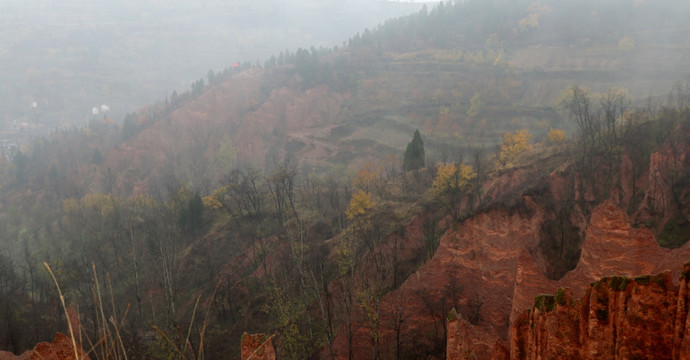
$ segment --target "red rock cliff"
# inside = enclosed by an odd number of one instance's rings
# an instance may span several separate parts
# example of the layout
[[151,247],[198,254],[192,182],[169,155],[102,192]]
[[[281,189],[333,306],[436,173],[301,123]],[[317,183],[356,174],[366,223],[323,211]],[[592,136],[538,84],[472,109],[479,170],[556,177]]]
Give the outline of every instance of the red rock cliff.
[[0,360],[72,360],[76,359],[85,360],[89,360],[89,356],[84,351],[78,344],[76,345],[77,355],[75,358],[75,349],[71,338],[61,333],[56,333],[55,339],[52,343],[44,342],[38,343],[33,350],[28,350],[18,356],[8,352],[0,351]]
[[513,324],[513,336],[511,340],[511,359],[554,359],[558,358],[577,359],[690,359],[690,319],[688,315],[688,275],[690,271],[690,264],[685,264],[679,286],[673,284],[670,271],[655,276],[621,277],[608,277],[591,284],[582,298],[575,302],[569,291],[560,290],[554,295],[541,295],[537,297],[531,310],[520,315]]
[[[483,202],[500,204],[487,207],[464,220],[451,225],[441,238],[440,244],[434,256],[409,277],[399,288],[388,293],[380,303],[381,323],[378,333],[373,332],[364,321],[354,321],[353,339],[346,339],[343,331],[339,331],[334,346],[337,358],[348,358],[348,344],[357,358],[373,358],[369,339],[373,333],[381,340],[382,357],[394,357],[402,352],[402,357],[414,358],[446,352],[448,359],[506,359],[511,345],[515,347],[517,324],[524,310],[533,306],[535,297],[543,293],[554,293],[560,288],[569,288],[568,298],[580,298],[588,294],[590,284],[604,277],[614,275],[632,278],[639,274],[656,274],[670,270],[668,289],[678,287],[678,292],[685,291],[678,285],[678,273],[690,257],[690,242],[673,250],[659,246],[654,233],[660,230],[645,224],[661,224],[673,206],[663,182],[652,180],[649,170],[633,185],[625,183],[606,201],[599,203],[594,193],[605,193],[584,183],[573,166],[566,163],[543,175],[538,167],[526,167],[500,173],[482,185]],[[545,251],[542,242],[551,246],[560,246],[560,257],[564,259],[564,233],[577,234],[570,245],[578,250],[568,255],[578,261],[564,275],[551,273],[549,265],[558,253]],[[670,166],[686,166],[687,158],[678,156],[672,161],[660,161],[671,156],[664,146],[649,165],[656,174],[668,173]],[[563,325],[552,318],[550,325],[577,337],[583,333],[577,325]],[[631,206],[630,199],[635,190],[639,194],[653,194],[641,205]],[[566,320],[577,315],[577,308],[554,313]],[[449,310],[454,307],[458,310],[457,322],[445,323]],[[571,354],[549,354],[555,356],[581,358],[588,356],[579,349]],[[562,221],[556,232],[547,226],[557,220]],[[618,299],[611,304],[631,306]],[[445,350],[437,345],[438,339],[444,340]],[[680,154],[690,148],[678,146]],[[405,321],[395,323],[396,315]]]
[[268,337],[263,334],[253,334],[243,333],[241,344],[241,360],[276,360],[276,354],[272,342],[272,337]]
[[[681,348],[677,343],[684,338],[687,312],[681,314],[689,297],[686,280],[677,281],[683,263],[690,259],[690,248],[688,244],[676,250],[662,249],[648,230],[631,227],[626,213],[611,201],[607,201],[594,210],[590,219],[578,266],[559,281],[548,280],[541,271],[529,251],[530,242],[513,236],[519,254],[513,255],[516,262],[507,268],[514,274],[514,282],[501,285],[485,282],[479,286],[486,290],[505,294],[506,288],[513,288],[512,302],[509,342],[512,359],[546,359],[561,358],[584,359],[603,356],[612,352],[625,358],[651,348],[667,346],[668,351]],[[506,339],[490,332],[478,333],[479,328],[460,320],[448,324],[447,359],[478,358],[507,358],[499,345],[489,351],[488,344]],[[667,335],[651,336],[641,339],[621,331],[635,328],[633,322],[638,325],[638,334],[647,335],[644,330],[662,328]],[[634,278],[638,274],[661,272],[665,274],[654,277]],[[553,293],[560,288],[569,288],[558,292],[556,296],[537,296],[541,293]],[[620,276],[605,279],[591,285],[595,281],[602,278],[606,274],[616,274]],[[575,306],[572,298],[581,298],[582,307]],[[529,307],[535,308],[528,315],[522,312]],[[506,309],[504,304],[494,310]],[[633,316],[630,311],[640,312]]]

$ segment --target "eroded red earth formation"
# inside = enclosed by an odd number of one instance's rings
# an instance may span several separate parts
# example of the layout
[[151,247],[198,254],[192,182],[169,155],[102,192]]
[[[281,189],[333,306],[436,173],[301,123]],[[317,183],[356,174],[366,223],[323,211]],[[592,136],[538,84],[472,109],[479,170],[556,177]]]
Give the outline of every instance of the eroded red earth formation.
[[687,276],[690,272],[690,264],[685,264],[679,286],[671,281],[678,278],[669,271],[654,276],[622,277],[607,277],[590,285],[581,299],[575,300],[569,291],[561,289],[554,295],[539,295],[532,310],[519,315],[513,323],[511,343],[511,359],[682,359],[690,358],[690,319],[688,315],[688,281]]
[[[533,307],[535,296],[545,293],[553,293],[560,288],[568,288],[567,296],[592,297],[590,283],[612,274],[631,277],[668,271],[663,278],[668,290],[668,299],[661,301],[676,304],[674,279],[678,279],[682,265],[690,259],[690,244],[674,250],[660,248],[650,230],[631,227],[627,214],[610,200],[596,207],[590,218],[578,266],[559,281],[548,280],[529,251],[538,245],[539,222],[543,215],[535,211],[511,211],[495,209],[470,218],[445,235],[433,259],[411,276],[401,287],[384,298],[381,313],[385,315],[397,303],[404,312],[403,338],[407,340],[410,334],[420,334],[443,331],[441,322],[446,320],[446,313],[432,314],[444,310],[442,306],[432,303],[430,299],[444,299],[448,304],[470,312],[479,311],[474,316],[475,325],[467,322],[468,314],[459,314],[460,319],[448,325],[447,359],[472,358],[481,359],[506,358],[510,347],[514,358],[522,358],[515,347],[518,342],[529,344],[526,340],[516,340],[530,335],[523,334],[524,328],[509,325],[524,322],[523,310]],[[366,345],[371,333],[363,322],[355,334],[354,341],[362,350],[357,357],[368,358]],[[390,349],[395,340],[395,331],[381,329],[383,341]],[[650,303],[645,317],[653,318],[655,313],[672,311],[665,307],[655,308],[656,303]],[[630,290],[617,294],[616,301],[623,302],[621,295],[655,289],[631,286]],[[574,308],[560,309],[547,320],[553,322],[556,315],[564,312],[577,315],[580,311]],[[581,336],[576,332],[564,333],[561,342],[571,338],[576,343]],[[610,311],[625,309],[622,304]],[[661,316],[659,322],[672,321]],[[337,355],[343,358],[349,354],[342,352]],[[558,341],[550,344],[558,348]]]
[[44,342],[38,343],[33,350],[28,350],[17,356],[10,352],[0,351],[0,360],[66,360],[70,359],[89,360],[89,357],[79,345],[76,345],[77,355],[75,357],[75,345],[70,337],[61,333],[57,333],[52,343]]
[[[405,358],[421,357],[430,352],[439,353],[437,340],[442,339],[449,359],[551,358],[551,349],[562,348],[577,357],[590,358],[604,353],[626,358],[635,351],[606,348],[603,344],[612,340],[629,339],[639,335],[619,334],[621,323],[625,328],[633,320],[617,310],[646,303],[648,313],[636,315],[641,319],[652,319],[655,313],[664,313],[658,320],[679,328],[680,300],[687,297],[684,282],[678,283],[681,268],[690,258],[690,243],[672,251],[659,246],[653,232],[642,225],[650,218],[661,224],[673,216],[673,194],[667,185],[667,176],[673,168],[690,168],[689,135],[686,130],[680,142],[665,145],[651,156],[647,172],[632,180],[631,160],[623,155],[620,168],[619,186],[608,193],[608,200],[595,207],[594,203],[602,197],[593,188],[583,185],[572,164],[565,162],[550,168],[539,162],[500,173],[485,182],[481,188],[482,200],[464,203],[475,215],[450,225],[433,257],[379,302],[377,332],[359,313],[352,316],[352,336],[341,326],[332,348],[321,353],[348,359],[350,347],[356,359],[372,358],[372,337],[378,342],[380,358],[393,358],[401,351]],[[296,119],[310,119],[308,125],[319,127],[317,112],[340,107],[348,96],[338,96],[330,103],[318,102],[324,89],[314,89],[292,103],[283,102],[279,92],[270,94],[262,104],[250,104],[248,99],[230,96],[236,102],[223,105],[224,93],[234,93],[232,86],[225,84],[205,94],[199,101],[216,104],[217,112],[201,111],[209,107],[191,105],[173,112],[167,122],[158,123],[137,135],[140,141],[126,143],[110,153],[104,162],[124,177],[133,169],[162,163],[166,153],[179,146],[191,148],[199,144],[218,144],[229,142],[238,148],[236,156],[261,157],[277,119],[262,115],[263,109],[278,109],[285,114],[283,130],[298,138],[302,138]],[[579,233],[583,240],[578,265],[558,280],[548,279],[550,259],[539,249],[545,222],[559,220],[549,204],[563,203],[574,208],[566,213],[567,231]],[[422,221],[418,215],[406,224],[404,234],[388,236],[382,245],[387,251],[395,246],[402,262],[417,256],[423,244]],[[207,133],[200,133],[189,118],[220,125],[253,127],[256,133],[242,138],[214,139]],[[604,290],[589,287],[591,283],[613,275],[632,278],[641,274],[662,274],[665,290],[657,296],[658,286],[629,280],[626,290],[610,289],[610,278],[600,283]],[[524,316],[524,311],[533,307],[537,294],[555,294],[559,288],[565,288],[566,305],[558,305],[550,312],[534,311]],[[686,358],[685,331],[670,329],[671,334],[641,347],[671,343],[670,354],[676,358]],[[224,117],[231,110],[223,107],[246,107],[251,122],[226,121]],[[643,194],[638,207],[630,216],[624,209],[629,209],[635,193]],[[604,309],[597,305],[600,295],[608,299],[606,323],[601,325]],[[452,307],[458,310],[457,320],[447,323],[447,316]],[[244,80],[258,90],[261,84],[251,76]],[[190,137],[182,141],[171,135],[180,132]],[[145,193],[148,183],[131,185]],[[126,162],[130,153],[146,154]],[[315,160],[329,152],[324,150],[314,154]],[[494,205],[477,209],[477,203]],[[571,299],[581,299],[580,305],[570,303]],[[540,186],[533,191],[527,191],[534,183]],[[549,336],[551,329],[563,336]],[[200,153],[212,150],[200,146]],[[326,147],[316,142],[315,148]]]
[[[536,181],[528,176],[535,169],[523,168],[502,174],[484,183],[483,190],[487,201],[497,202],[511,192],[523,194],[514,203],[504,206],[493,206],[455,224],[444,234],[434,257],[411,275],[398,289],[387,294],[380,303],[380,356],[395,357],[397,351],[403,351],[403,358],[410,358],[434,349],[434,338],[447,338],[447,359],[600,358],[605,359],[634,358],[643,354],[645,358],[690,358],[682,327],[687,327],[686,280],[678,283],[683,265],[690,260],[690,243],[673,250],[659,246],[654,233],[644,224],[663,223],[673,212],[672,192],[663,180],[674,168],[690,166],[687,136],[679,144],[666,144],[651,156],[648,170],[636,180],[637,192],[645,195],[639,206],[629,215],[632,193],[632,179],[621,176],[617,190],[610,192],[607,200],[596,206],[597,190],[582,184],[582,180],[565,163]],[[565,212],[572,231],[581,231],[581,253],[576,267],[557,280],[548,278],[549,260],[540,249],[540,240],[544,235],[544,223],[556,217],[547,202],[561,202],[569,196],[574,199],[572,211]],[[364,318],[355,319],[355,331],[350,341],[342,326],[335,344],[337,358],[349,358],[348,341],[353,344],[355,358],[373,358],[376,333]],[[523,313],[534,306],[537,295],[556,293],[562,287],[569,306],[557,305],[555,311]],[[624,290],[610,290],[611,276],[627,277],[629,287]],[[661,274],[648,285],[631,279],[641,274]],[[608,299],[606,323],[602,322],[604,308],[597,307],[599,297]],[[457,320],[445,324],[450,308],[458,309]],[[629,171],[630,162],[624,158],[619,169],[622,175]],[[529,180],[541,185],[534,191],[526,190]],[[659,328],[663,334],[644,337]],[[589,285],[601,279],[600,289]],[[591,210],[580,204],[593,204]],[[396,328],[396,319],[404,319]],[[638,320],[641,326],[629,326]],[[650,351],[659,346],[659,352]]]
[[262,334],[252,334],[244,333],[242,337],[241,346],[241,360],[276,360],[276,355],[272,342],[272,338]]
[[[473,301],[471,292],[481,299],[480,320],[473,326],[463,314],[448,325],[447,359],[475,359],[506,358],[507,348],[511,348],[511,358],[518,359],[539,357],[522,357],[523,353],[539,354],[539,347],[548,336],[525,332],[525,326],[519,327],[514,324],[526,324],[523,310],[533,307],[536,295],[554,292],[560,288],[568,288],[567,299],[584,297],[583,304],[593,297],[590,284],[606,275],[614,274],[631,278],[641,274],[654,274],[667,271],[662,277],[667,290],[664,295],[648,301],[646,307],[637,306],[642,313],[635,315],[626,312],[626,304],[643,300],[625,299],[625,295],[648,291],[647,297],[654,297],[656,288],[631,286],[627,291],[609,295],[611,316],[636,316],[644,322],[659,316],[647,329],[656,329],[655,324],[673,323],[678,286],[671,280],[678,279],[682,265],[690,258],[690,246],[686,245],[673,251],[659,247],[650,231],[631,227],[627,215],[610,200],[595,208],[590,220],[579,265],[559,281],[548,280],[528,251],[529,245],[536,246],[538,227],[535,218],[527,219],[522,214],[494,211],[465,222],[452,234],[447,235],[434,258],[407,281],[398,291],[410,294],[430,293],[438,297],[449,296],[443,291],[453,279],[464,284],[464,293],[458,302],[461,308],[475,311],[465,303]],[[574,347],[578,349],[583,335],[577,332],[576,321],[570,318],[563,324],[558,324],[558,316],[567,313],[574,317],[581,313],[579,309],[571,306],[548,314],[532,313],[529,324],[535,324],[535,332],[545,327],[544,322],[562,336],[549,342],[551,349]],[[409,326],[422,331],[429,322],[423,315],[428,313],[423,301],[414,301],[414,296],[410,296],[410,302],[406,304],[411,314]],[[600,351],[578,350],[583,352],[580,358],[591,358]],[[615,339],[599,335],[599,342],[604,343]],[[556,357],[541,352],[545,359]],[[594,314],[598,309],[584,309]],[[625,315],[617,315],[614,311],[623,311]],[[538,316],[549,316],[547,321]],[[682,285],[680,292],[686,292]]]

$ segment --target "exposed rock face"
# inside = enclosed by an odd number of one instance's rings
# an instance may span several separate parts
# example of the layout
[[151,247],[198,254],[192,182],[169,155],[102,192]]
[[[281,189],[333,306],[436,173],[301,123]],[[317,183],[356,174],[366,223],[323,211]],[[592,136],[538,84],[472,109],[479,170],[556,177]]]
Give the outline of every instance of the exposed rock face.
[[587,277],[597,279],[610,275],[623,273],[632,274],[644,274],[653,272],[659,259],[669,254],[670,250],[659,247],[651,231],[644,229],[635,229],[630,225],[627,215],[612,201],[607,201],[595,209],[589,224],[589,227],[578,266],[574,272],[583,272]]
[[73,360],[77,358],[81,360],[88,360],[89,358],[82,348],[77,343],[77,356],[75,357],[74,345],[71,338],[61,333],[57,333],[52,343],[42,342],[36,345],[33,350],[28,350],[18,356],[15,355],[9,352],[0,351],[0,360]]
[[89,358],[82,348],[77,345],[77,355],[75,358],[74,346],[71,338],[61,333],[57,333],[53,343],[43,342],[37,344],[32,353],[30,359],[33,360],[65,360],[77,358],[81,360],[88,360]]
[[491,360],[508,360],[510,357],[510,352],[503,341],[499,339],[498,339],[494,345],[492,352],[492,355]]
[[548,281],[539,270],[531,256],[525,252],[520,256],[517,272],[512,317],[530,307],[535,296],[540,293],[551,293],[560,287],[569,287],[576,297],[581,297],[590,283],[607,276],[616,275],[635,276],[639,274],[657,273],[668,270],[679,269],[690,257],[690,248],[688,244],[678,249],[672,250],[660,247],[650,230],[631,227],[627,214],[612,201],[607,201],[595,208],[590,219],[578,266],[558,281]]
[[685,264],[680,285],[673,285],[670,271],[655,276],[621,277],[609,277],[591,284],[580,301],[574,301],[569,291],[559,290],[555,296],[547,295],[538,296],[531,311],[521,314],[513,324],[513,336],[511,340],[511,359],[553,359],[557,358],[578,359],[690,359],[689,342],[687,338],[690,321],[687,308],[688,280],[686,275],[690,273],[690,264]]
[[[611,275],[633,277],[639,274],[656,274],[670,270],[668,289],[678,285],[678,273],[684,263],[690,259],[690,243],[673,250],[659,246],[654,234],[660,229],[644,228],[650,218],[660,221],[675,210],[663,181],[653,179],[650,171],[662,174],[669,171],[669,166],[685,165],[688,157],[677,157],[673,162],[664,161],[670,151],[663,150],[661,155],[655,155],[649,170],[639,173],[636,182],[624,177],[616,190],[605,191],[580,178],[576,168],[566,163],[556,165],[545,173],[542,166],[526,167],[503,172],[482,184],[482,203],[493,205],[462,221],[452,224],[443,236],[434,256],[413,274],[397,289],[388,293],[379,303],[380,323],[379,333],[372,332],[368,324],[354,316],[352,339],[346,339],[342,326],[333,345],[337,358],[347,358],[349,347],[356,358],[372,358],[370,334],[380,335],[382,357],[397,357],[396,338],[407,339],[404,344],[435,354],[439,354],[438,339],[447,340],[445,348],[448,359],[500,359],[509,357],[508,344],[515,346],[513,334],[524,310],[532,307],[537,294],[554,293],[560,288],[570,289],[563,295],[571,299],[585,296],[592,282]],[[578,308],[554,310],[554,317],[540,325],[576,337],[583,332],[567,320],[577,315]],[[569,345],[564,335],[562,346],[552,345],[553,352],[543,358],[574,358],[590,356]],[[400,308],[405,321],[398,334],[392,329],[391,313]],[[577,260],[556,275],[549,266],[565,259],[564,253],[570,249],[568,260]],[[459,311],[456,322],[442,324],[453,306]],[[566,249],[563,233],[575,233]],[[641,194],[650,194],[642,204],[632,202],[632,197],[642,199]],[[618,306],[632,306],[622,299],[610,300]],[[591,340],[592,354],[603,352]],[[467,200],[463,204],[467,210],[477,203]],[[404,352],[403,357],[412,358],[419,354]],[[620,171],[629,166],[629,161],[623,161]],[[604,193],[611,199],[599,203]],[[679,147],[678,154],[689,150]],[[556,314],[565,322],[556,321]],[[599,345],[604,346],[607,340],[601,340]]]
[[[686,287],[673,284],[683,263],[690,258],[690,245],[673,250],[661,248],[650,231],[631,227],[626,213],[612,201],[608,201],[595,208],[590,219],[578,266],[559,281],[547,280],[530,252],[534,242],[529,240],[529,233],[536,237],[536,231],[526,231],[522,237],[509,235],[502,250],[504,258],[496,261],[505,265],[504,274],[513,274],[513,281],[500,282],[498,276],[476,285],[483,294],[504,294],[508,288],[513,289],[513,295],[500,302],[493,298],[484,307],[482,317],[492,322],[495,317],[489,311],[499,313],[506,310],[506,306],[512,306],[510,335],[511,359],[530,359],[533,353],[545,359],[556,358],[589,358],[610,353],[612,344],[617,354],[626,358],[628,353],[635,354],[635,346],[662,346],[673,343],[673,331],[666,329],[672,339],[638,339],[629,334],[621,334],[616,343],[609,342],[624,328],[632,328],[633,318],[620,318],[627,315],[612,315],[606,326],[593,322],[597,315],[603,317],[604,311],[625,311],[629,309],[656,309],[648,312],[641,310],[634,321],[653,324],[646,328],[653,329],[657,326],[673,327],[676,302],[688,297]],[[460,322],[448,324],[447,359],[500,357],[500,349],[486,351],[487,335],[493,342],[504,337],[486,330],[481,336],[476,333],[479,327]],[[615,274],[632,277],[638,274],[662,272],[675,269],[676,275],[667,273],[649,285],[631,285],[629,289],[608,294],[601,293],[600,288],[590,288],[591,283],[607,275]],[[558,305],[550,312],[531,313],[534,320],[521,312],[533,306],[535,297],[541,293],[553,293],[561,287],[570,288],[558,297],[561,302],[570,303],[574,297],[584,297],[583,305],[586,309]],[[513,230],[502,230],[495,222],[483,221],[483,228],[487,235],[499,233],[510,234]],[[522,219],[522,229],[534,229],[539,213],[530,217],[516,215],[515,224]],[[491,264],[484,259],[478,264],[465,263],[462,256],[453,256],[456,262],[455,272],[459,273],[457,267],[477,266],[485,268]],[[477,248],[486,248],[492,237],[484,235],[475,240]],[[472,238],[466,228],[460,226],[457,237]],[[525,329],[533,325],[535,330],[531,335],[521,335]],[[609,305],[607,309],[596,307],[600,298]],[[591,336],[586,346],[578,342],[584,335]],[[584,323],[572,319],[591,319],[583,330]],[[619,349],[623,338],[627,341],[625,350]],[[650,289],[653,295],[643,295],[645,286]],[[684,331],[677,330],[677,337],[683,338]],[[500,329],[501,324],[493,321],[494,329]],[[676,322],[675,327],[680,328],[686,325]],[[626,294],[633,294],[632,299],[626,299]],[[440,248],[436,256],[444,256]],[[502,252],[488,251],[496,256]],[[507,220],[504,226],[513,228]],[[638,283],[629,279],[627,284]],[[433,266],[434,259],[426,266]],[[657,303],[663,304],[660,308],[655,307]],[[675,347],[668,345],[669,352]],[[661,285],[653,287],[662,282],[666,290]],[[554,338],[553,333],[561,334]]]
[[[474,216],[456,225],[442,237],[441,243],[433,258],[406,280],[399,289],[386,295],[380,304],[382,323],[388,324],[395,305],[403,309],[405,321],[401,331],[405,342],[421,349],[433,349],[433,334],[443,335],[447,331],[447,359],[466,359],[508,358],[505,343],[510,341],[518,317],[524,310],[533,306],[536,295],[544,293],[553,293],[561,287],[568,287],[575,297],[582,297],[592,282],[611,274],[628,276],[672,270],[679,271],[682,264],[690,258],[690,244],[674,250],[661,248],[650,231],[631,226],[627,214],[612,201],[607,201],[595,208],[587,220],[588,225],[578,266],[557,282],[546,278],[535,254],[539,239],[540,224],[545,216],[540,206],[525,196],[525,206],[512,210],[494,209]],[[366,323],[360,321],[355,324],[358,330],[353,334],[356,358],[368,358],[369,329]],[[395,354],[396,332],[381,327],[382,344],[389,344],[381,352],[389,355]],[[449,323],[445,329],[440,326],[453,306],[459,310],[457,323]],[[336,342],[337,358],[347,358],[345,339],[340,337]],[[576,335],[579,330],[565,326],[562,331]],[[565,325],[549,320],[552,328]],[[428,334],[413,337],[409,334]],[[677,279],[677,274],[668,279]]]
[[673,359],[680,359],[685,360],[690,359],[690,314],[689,310],[690,306],[690,293],[688,283],[688,276],[690,270],[687,263],[682,274],[683,276],[680,287],[678,291],[675,322],[674,327],[673,347],[672,354]]
[[32,350],[28,350],[26,351],[20,355],[15,355],[14,353],[6,351],[0,351],[0,360],[29,360],[31,357]]
[[242,336],[241,351],[241,360],[276,360],[276,354],[270,337],[268,337],[263,334],[251,334],[246,333]]
[[[478,335],[481,335],[471,324],[462,318],[457,316],[457,313],[453,310],[448,318],[448,325],[447,344],[452,346],[448,346],[446,357],[448,359],[480,359],[485,357],[478,357],[474,347],[472,345]],[[491,360],[508,360],[510,357],[510,351],[501,339],[497,339],[491,349]]]
[[[391,304],[400,303],[395,299],[402,299],[403,319],[402,336],[405,340],[403,351],[404,358],[417,358],[437,350],[436,338],[445,342],[445,335],[457,338],[464,345],[455,349],[448,347],[447,352],[457,354],[464,360],[469,353],[470,358],[485,359],[490,357],[498,339],[507,339],[518,257],[528,243],[532,247],[537,246],[538,218],[519,211],[507,211],[498,209],[472,217],[445,234],[435,255],[429,262],[406,280],[400,288],[388,294],[381,303],[382,324],[390,323]],[[359,325],[354,337],[355,343],[366,351],[368,329],[366,324]],[[449,312],[454,306],[459,312],[457,323],[444,328],[444,323]],[[381,330],[382,344],[395,344],[396,332]],[[387,356],[395,356],[392,345],[381,351]],[[356,358],[371,358],[370,352],[356,352]],[[338,358],[347,358],[347,352],[340,352]]]
[[71,338],[61,333],[57,333],[52,343],[44,342],[38,343],[33,350],[28,350],[18,356],[15,355],[9,352],[0,351],[0,360],[73,360],[77,359],[82,360],[89,360],[88,356],[78,344],[76,345],[77,351],[77,356],[75,357],[74,345]]

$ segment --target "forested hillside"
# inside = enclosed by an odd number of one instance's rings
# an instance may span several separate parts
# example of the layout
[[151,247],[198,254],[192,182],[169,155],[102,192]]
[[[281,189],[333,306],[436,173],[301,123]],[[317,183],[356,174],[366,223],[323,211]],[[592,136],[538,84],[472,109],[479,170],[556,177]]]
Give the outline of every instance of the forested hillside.
[[[690,233],[689,86],[685,61],[690,54],[688,8],[682,1],[472,1],[440,3],[361,32],[336,48],[315,47],[284,51],[259,63],[212,71],[185,90],[114,121],[94,116],[87,126],[56,131],[0,162],[0,348],[17,353],[68,329],[58,290],[80,318],[84,348],[95,358],[239,358],[242,333],[266,332],[283,358],[444,358],[448,330],[445,319],[453,307],[467,323],[476,345],[468,349],[474,358],[487,357],[494,342],[509,344],[508,328],[534,291],[573,278],[578,287],[589,275],[618,267],[579,269],[587,231],[598,206],[609,200],[620,223],[646,231],[661,247],[677,249],[666,261],[673,265],[686,251]],[[540,283],[520,285],[517,276],[525,269],[534,270]]]

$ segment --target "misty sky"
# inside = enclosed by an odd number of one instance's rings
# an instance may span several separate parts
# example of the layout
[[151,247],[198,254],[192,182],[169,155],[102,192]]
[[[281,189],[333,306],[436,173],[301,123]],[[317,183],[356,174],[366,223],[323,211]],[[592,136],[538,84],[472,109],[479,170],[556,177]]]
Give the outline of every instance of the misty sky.
[[108,103],[118,121],[127,112],[133,111],[145,104],[160,100],[174,91],[186,91],[193,81],[205,76],[209,69],[222,70],[235,62],[263,63],[268,57],[286,49],[293,51],[300,47],[330,47],[341,44],[356,33],[375,26],[387,19],[418,11],[422,4],[407,1],[391,2],[372,0],[290,0],[195,0],[89,0],[1,0],[0,8],[0,126],[16,119],[26,119],[30,114],[30,104],[36,102],[41,110],[37,121],[65,126],[88,119],[93,107]]

